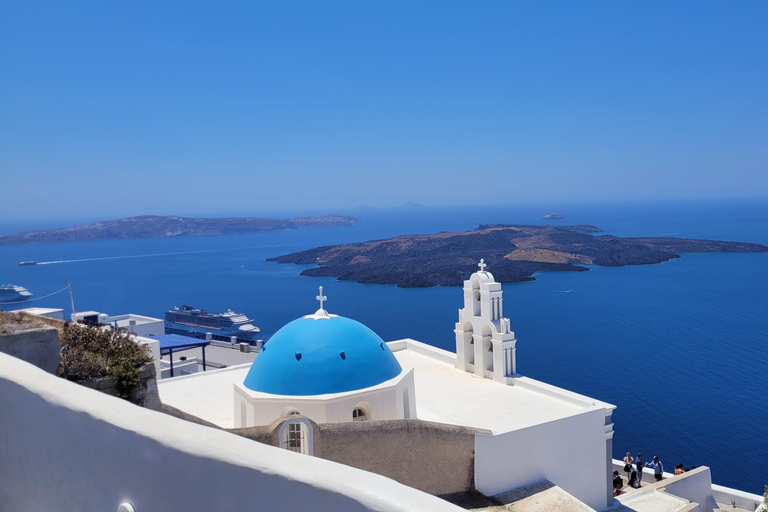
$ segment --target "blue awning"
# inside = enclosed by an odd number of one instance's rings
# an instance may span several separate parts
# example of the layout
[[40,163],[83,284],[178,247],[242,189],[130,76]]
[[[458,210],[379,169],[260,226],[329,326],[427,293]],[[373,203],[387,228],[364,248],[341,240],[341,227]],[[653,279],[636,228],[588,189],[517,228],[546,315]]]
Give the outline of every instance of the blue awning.
[[159,340],[160,351],[161,355],[166,355],[173,352],[201,347],[204,347],[210,344],[210,341],[193,338],[176,334],[168,334],[164,335],[155,336],[151,339]]
[[205,349],[211,342],[207,340],[203,340],[175,334],[167,334],[153,337],[159,341],[160,355],[169,355],[170,363],[170,369],[171,377],[174,377],[173,353],[196,348],[202,348],[202,360],[203,370],[206,371],[206,362]]

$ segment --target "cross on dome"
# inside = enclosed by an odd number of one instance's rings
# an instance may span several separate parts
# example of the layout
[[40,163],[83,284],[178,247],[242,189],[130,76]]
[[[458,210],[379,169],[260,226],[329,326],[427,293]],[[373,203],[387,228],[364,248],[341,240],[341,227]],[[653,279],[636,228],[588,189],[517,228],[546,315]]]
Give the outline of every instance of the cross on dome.
[[480,267],[480,271],[483,272],[485,272],[485,268],[487,267],[487,264],[485,264],[484,259],[481,259],[479,264],[477,265]]
[[323,307],[323,302],[327,300],[327,297],[323,296],[323,288],[321,285],[319,288],[319,294],[316,298],[320,303],[320,308],[322,311]]

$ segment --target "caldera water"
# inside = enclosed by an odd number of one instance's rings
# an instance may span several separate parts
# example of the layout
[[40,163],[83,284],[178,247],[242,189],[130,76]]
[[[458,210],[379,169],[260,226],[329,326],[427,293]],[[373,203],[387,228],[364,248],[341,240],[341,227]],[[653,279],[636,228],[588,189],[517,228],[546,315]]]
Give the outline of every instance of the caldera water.
[[[591,267],[589,272],[538,273],[534,282],[504,285],[504,311],[516,334],[519,373],[614,404],[614,458],[621,459],[627,451],[659,456],[669,472],[675,464],[711,466],[713,482],[760,494],[768,480],[768,254],[738,253],[689,254],[662,264],[613,268]],[[620,236],[668,236],[768,243],[768,200],[612,204],[519,205],[339,211],[362,219],[353,226],[232,235],[0,246],[0,284],[11,283],[23,286],[39,297],[63,288],[65,279],[71,281],[77,310],[95,310],[113,315],[131,312],[161,318],[165,310],[185,303],[217,313],[230,309],[247,314],[261,328],[265,341],[285,323],[317,309],[317,288],[323,285],[329,311],[361,321],[387,340],[412,338],[449,350],[455,350],[453,329],[463,300],[460,287],[409,289],[299,276],[304,267],[266,262],[270,257],[319,246],[384,238],[403,234],[469,230],[481,223],[543,223],[542,215],[561,212],[568,218],[556,224],[595,224],[609,234]],[[70,311],[69,294],[61,293],[45,299],[1,308],[56,307]],[[6,222],[0,225],[0,235],[32,227],[45,228],[47,223]],[[39,261],[37,266],[19,267],[19,261]],[[51,227],[69,224],[64,220],[52,218]],[[577,468],[579,461],[565,461]]]

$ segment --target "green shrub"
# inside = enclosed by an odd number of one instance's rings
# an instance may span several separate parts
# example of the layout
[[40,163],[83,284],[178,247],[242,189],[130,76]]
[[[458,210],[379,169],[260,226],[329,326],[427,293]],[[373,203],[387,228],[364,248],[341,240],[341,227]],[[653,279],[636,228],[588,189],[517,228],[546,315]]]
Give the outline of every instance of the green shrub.
[[106,378],[114,379],[118,396],[129,401],[139,384],[138,369],[152,361],[148,348],[137,343],[132,333],[108,330],[90,326],[68,323],[59,334],[61,345],[61,357],[60,376],[73,381],[85,381]]

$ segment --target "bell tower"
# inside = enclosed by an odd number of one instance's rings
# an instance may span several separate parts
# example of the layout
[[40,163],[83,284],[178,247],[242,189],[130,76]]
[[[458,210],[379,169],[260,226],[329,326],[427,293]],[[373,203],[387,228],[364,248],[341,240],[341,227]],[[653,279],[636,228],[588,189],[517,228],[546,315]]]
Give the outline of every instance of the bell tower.
[[487,265],[482,258],[478,265],[480,270],[472,274],[468,280],[464,281],[464,308],[459,310],[459,320],[455,325],[457,362],[455,367],[482,377],[489,378],[506,384],[508,377],[513,377],[516,373],[515,336],[510,330],[510,319],[503,317],[503,305],[501,284],[496,282],[492,274],[486,270]]

